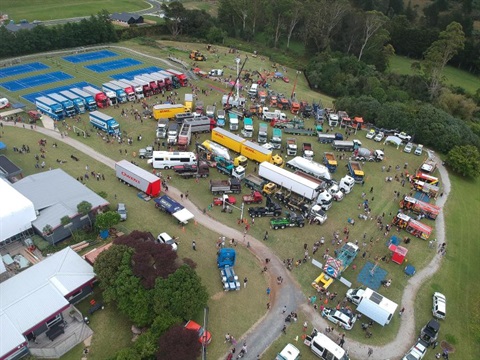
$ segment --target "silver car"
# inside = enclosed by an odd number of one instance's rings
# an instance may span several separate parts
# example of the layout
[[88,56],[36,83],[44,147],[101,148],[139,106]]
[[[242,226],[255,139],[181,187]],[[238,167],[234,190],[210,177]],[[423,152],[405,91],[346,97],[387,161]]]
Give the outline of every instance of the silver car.
[[127,212],[126,207],[124,203],[119,203],[117,207],[117,212],[120,216],[120,220],[123,221],[125,221],[127,218]]
[[411,152],[413,149],[413,144],[410,142],[408,142],[404,148],[404,152],[408,153],[412,153]]
[[325,308],[322,312],[322,316],[326,318],[333,323],[338,325],[346,330],[352,330],[353,326],[356,321],[356,316],[350,311],[346,309],[342,309],[338,310],[331,308]]

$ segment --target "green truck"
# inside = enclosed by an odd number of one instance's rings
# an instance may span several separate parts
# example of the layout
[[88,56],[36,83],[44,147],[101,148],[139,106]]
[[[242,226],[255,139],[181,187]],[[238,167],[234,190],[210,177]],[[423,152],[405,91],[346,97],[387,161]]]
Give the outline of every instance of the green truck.
[[295,213],[291,212],[292,213],[287,213],[287,216],[283,218],[274,218],[270,220],[270,224],[271,228],[275,230],[280,229],[284,229],[288,227],[300,227],[300,228],[304,227],[305,223],[305,221],[304,217],[300,215],[296,215]]

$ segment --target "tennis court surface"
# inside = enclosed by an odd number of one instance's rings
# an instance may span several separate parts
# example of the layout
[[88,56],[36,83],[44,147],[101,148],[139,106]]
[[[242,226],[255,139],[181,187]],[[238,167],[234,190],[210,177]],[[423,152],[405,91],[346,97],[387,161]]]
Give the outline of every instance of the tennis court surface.
[[55,93],[59,93],[60,91],[69,90],[72,88],[80,88],[80,89],[86,86],[94,86],[89,83],[85,82],[77,82],[79,83],[75,83],[64,86],[54,88],[24,95],[20,96],[33,104],[35,104],[35,99],[38,97],[43,96],[47,96],[48,94]]
[[67,80],[74,77],[63,72],[53,72],[50,73],[19,79],[2,83],[0,85],[7,90],[13,92],[43,85],[55,82]]
[[160,71],[163,69],[154,66],[142,69],[132,71],[118,74],[109,76],[116,80],[124,79],[131,80],[137,75],[152,73],[155,72]]
[[36,62],[34,63],[33,63],[18,65],[4,68],[0,70],[0,79],[13,76],[17,76],[25,73],[37,71],[47,69],[50,67],[40,62]]
[[105,58],[114,57],[119,55],[115,53],[107,50],[102,50],[104,51],[100,51],[85,53],[78,55],[74,55],[63,57],[63,59],[67,61],[75,64],[80,63],[97,60]]
[[126,67],[134,66],[142,64],[143,63],[139,61],[134,59],[128,58],[124,58],[126,59],[123,59],[112,61],[102,63],[98,64],[90,65],[84,67],[95,72],[100,73],[115,70]]

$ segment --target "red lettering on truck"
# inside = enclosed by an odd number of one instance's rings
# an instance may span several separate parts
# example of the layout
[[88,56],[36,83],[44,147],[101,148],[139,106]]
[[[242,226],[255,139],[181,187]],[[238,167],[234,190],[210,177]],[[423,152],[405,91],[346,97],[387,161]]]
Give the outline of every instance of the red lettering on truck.
[[137,179],[127,173],[126,173],[122,171],[121,174],[124,177],[128,178],[137,183],[140,184],[140,180]]

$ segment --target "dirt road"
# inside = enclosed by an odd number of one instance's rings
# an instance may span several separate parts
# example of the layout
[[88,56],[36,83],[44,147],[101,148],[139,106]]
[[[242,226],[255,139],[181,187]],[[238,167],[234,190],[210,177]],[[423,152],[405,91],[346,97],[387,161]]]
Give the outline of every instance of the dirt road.
[[[237,354],[245,340],[249,350],[244,359],[257,359],[257,355],[261,355],[281,334],[285,316],[281,315],[283,307],[287,306],[287,312],[300,310],[304,312],[312,325],[319,329],[323,329],[329,324],[310,306],[300,287],[289,271],[284,266],[282,261],[262,241],[247,235],[246,240],[249,244],[251,253],[261,261],[267,258],[271,259],[270,267],[272,272],[284,278],[283,284],[278,286],[275,279],[270,279],[271,297],[271,308],[238,342]],[[381,347],[373,347],[351,340],[347,338],[344,347],[353,359],[367,359],[368,347],[373,348],[373,355],[368,359],[377,360],[395,359],[402,356],[413,343],[416,338],[414,316],[414,304],[416,295],[421,285],[439,269],[442,259],[440,255],[436,254],[430,263],[410,279],[402,297],[401,305],[406,308],[399,331],[394,341]],[[194,214],[197,222],[213,231],[231,238],[243,239],[243,233],[227,226],[209,217],[188,200],[181,202]],[[69,137],[62,138],[58,132],[53,130],[38,127],[34,131],[50,136],[75,148],[87,155],[103,163],[113,169],[115,161],[99,153],[93,149],[74,139]],[[437,162],[443,185],[443,196],[437,200],[437,205],[444,207],[451,189],[450,180],[441,160],[431,153],[431,157]],[[446,243],[444,214],[442,210],[436,221],[437,244]],[[169,195],[180,201],[180,192],[169,185]],[[300,347],[300,351],[305,351],[305,347]],[[10,122],[4,124],[14,126]],[[33,131],[28,128],[24,131]]]

